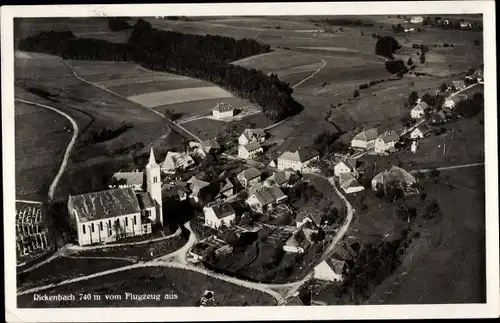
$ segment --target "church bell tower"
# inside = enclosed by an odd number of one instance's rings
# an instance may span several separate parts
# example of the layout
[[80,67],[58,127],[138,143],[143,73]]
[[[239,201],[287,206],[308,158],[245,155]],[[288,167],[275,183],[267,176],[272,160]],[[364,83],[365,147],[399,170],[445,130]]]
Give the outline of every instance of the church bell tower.
[[153,149],[151,146],[151,149],[149,161],[146,167],[146,187],[147,191],[155,203],[156,207],[156,223],[162,225],[163,225],[162,201],[161,178],[160,166],[156,162]]

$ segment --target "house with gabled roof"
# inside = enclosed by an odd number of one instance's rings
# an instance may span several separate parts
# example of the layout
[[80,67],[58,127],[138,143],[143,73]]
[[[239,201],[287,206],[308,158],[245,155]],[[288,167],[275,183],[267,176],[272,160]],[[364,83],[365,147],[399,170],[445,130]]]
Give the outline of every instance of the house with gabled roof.
[[363,149],[370,149],[374,148],[374,144],[376,139],[378,136],[378,131],[375,127],[370,129],[364,130],[356,135],[354,137],[351,141],[351,146],[352,148]]
[[311,147],[306,147],[293,151],[286,151],[278,157],[277,162],[277,168],[280,170],[285,170],[290,169],[301,172],[310,165],[310,163],[316,160],[319,160],[319,152]]
[[362,191],[365,189],[357,180],[351,173],[343,173],[339,175],[339,185],[346,194],[350,194]]
[[288,253],[304,253],[313,243],[313,234],[317,232],[317,231],[310,228],[308,223],[305,223],[295,231],[288,239],[283,246],[283,250]]
[[212,152],[217,152],[219,151],[221,147],[218,142],[214,139],[210,139],[203,141],[200,145],[200,147],[202,154],[206,155]]
[[228,226],[232,225],[232,224],[235,219],[236,214],[231,204],[227,203],[211,203],[203,208],[203,210],[205,217],[205,225],[217,229],[223,225]]
[[395,185],[403,190],[405,193],[413,191],[412,187],[417,183],[415,177],[402,168],[396,166],[392,166],[389,170],[386,170],[376,175],[372,180],[372,188],[374,191],[385,190],[387,187],[387,185]]
[[252,142],[262,143],[265,141],[266,135],[264,131],[265,130],[258,128],[260,129],[245,129],[238,139],[239,146],[240,145],[246,145]]
[[188,197],[192,199],[196,203],[200,202],[200,191],[204,188],[211,184],[210,183],[202,180],[200,180],[193,176],[188,181],[189,185],[189,189],[191,193]]
[[327,281],[332,282],[337,282],[342,281],[345,272],[347,268],[345,260],[336,259],[335,257],[329,257],[323,261],[314,268],[313,278],[319,280]]
[[395,147],[396,143],[400,140],[400,138],[397,132],[393,130],[389,130],[383,133],[384,134],[379,135],[375,141],[375,145],[374,149],[376,153],[385,153],[389,151],[395,151]]
[[430,134],[431,132],[431,130],[427,125],[423,124],[415,128],[410,134],[410,138],[413,139],[421,139]]
[[253,167],[245,170],[239,173],[237,176],[238,181],[239,181],[244,188],[249,187],[261,181],[261,175],[262,173],[257,169]]
[[255,190],[246,200],[246,204],[250,206],[250,208],[258,212],[262,212],[266,210],[271,209],[275,206],[281,203],[287,199],[287,197],[279,187],[275,185],[268,187],[263,187],[259,190]]
[[240,145],[238,149],[238,157],[244,159],[253,159],[263,153],[263,149],[259,143],[255,141],[254,141],[244,145]]
[[164,162],[160,166],[162,172],[167,173],[172,173],[178,170],[182,171],[194,166],[195,163],[193,159],[189,154],[185,153],[169,151],[166,156]]
[[212,111],[215,118],[220,119],[234,116],[234,108],[229,104],[223,103],[225,102],[220,102],[214,107]]
[[215,198],[216,199],[223,199],[231,196],[234,195],[234,187],[233,183],[228,179],[230,178],[226,178],[218,184],[221,186],[218,194]]
[[190,193],[189,189],[187,187],[187,183],[185,182],[178,182],[174,185],[166,184],[162,187],[163,196],[176,199],[183,201],[187,199]]
[[317,227],[321,227],[323,220],[323,214],[320,210],[312,209],[303,209],[298,212],[295,217],[296,227],[298,228],[302,226],[307,222],[310,222]]
[[288,170],[283,170],[285,171],[279,171],[273,174],[268,180],[269,182],[273,183],[273,182],[280,187],[290,187],[292,186],[300,180],[299,176],[296,172]]
[[113,174],[111,182],[108,186],[110,189],[119,188],[125,188],[132,187],[136,191],[140,191],[143,189],[143,185],[145,181],[144,178],[144,174],[142,171],[124,172],[119,172]]
[[354,173],[356,172],[357,160],[353,158],[346,158],[341,160],[340,160],[335,164],[334,169],[334,175],[337,176],[344,173]]
[[429,110],[429,106],[426,102],[419,99],[415,105],[411,110],[410,114],[411,118],[416,119],[420,119],[424,117],[425,117],[426,112]]

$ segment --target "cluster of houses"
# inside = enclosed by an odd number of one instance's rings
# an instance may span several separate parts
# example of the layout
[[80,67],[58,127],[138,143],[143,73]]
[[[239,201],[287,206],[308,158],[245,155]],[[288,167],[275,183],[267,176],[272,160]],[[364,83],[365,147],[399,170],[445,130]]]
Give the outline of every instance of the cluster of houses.
[[238,157],[246,160],[253,159],[258,156],[264,152],[262,145],[266,139],[266,135],[263,129],[245,129],[243,133],[239,136],[238,141]]

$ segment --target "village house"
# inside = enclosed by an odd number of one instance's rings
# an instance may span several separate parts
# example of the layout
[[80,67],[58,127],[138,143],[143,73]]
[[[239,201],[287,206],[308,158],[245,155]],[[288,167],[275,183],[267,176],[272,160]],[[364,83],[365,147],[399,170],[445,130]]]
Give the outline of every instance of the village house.
[[313,224],[313,225],[317,227],[321,227],[323,220],[323,215],[321,211],[314,209],[304,209],[306,210],[301,210],[297,213],[295,219],[297,229],[298,228],[302,226],[307,222],[309,222]]
[[[72,224],[77,233],[77,238],[79,246],[115,241],[121,238],[133,236],[143,235],[151,233],[151,218],[142,215],[142,211],[136,194],[132,188],[123,188],[70,196],[68,202],[68,209]],[[147,208],[152,206],[146,203]],[[143,211],[152,211],[149,208]]]
[[214,107],[212,111],[213,113],[213,117],[218,118],[216,119],[221,119],[234,116],[234,108],[229,104],[225,104],[227,103],[220,102]]
[[456,94],[458,95],[453,95],[445,99],[445,100],[443,103],[443,108],[453,109],[456,105],[458,103],[462,101],[467,99],[467,95],[463,94]]
[[144,182],[144,172],[136,170],[132,172],[118,172],[112,175],[111,183],[107,187],[111,189],[118,188],[126,188],[130,187],[134,189],[134,191],[142,191]]
[[364,188],[356,179],[351,173],[341,173],[339,177],[339,185],[346,194],[350,194],[359,192],[364,190]]
[[234,195],[234,187],[233,183],[228,179],[230,178],[226,178],[220,183],[220,187],[221,187],[218,194],[215,198],[216,199],[223,199],[231,196]]
[[344,271],[346,270],[346,261],[338,259],[331,257],[323,261],[314,268],[313,278],[319,280],[333,282],[339,282],[343,280]]
[[392,130],[385,132],[379,136],[378,137],[375,141],[375,152],[378,153],[385,153],[388,151],[395,151],[395,144],[400,140],[399,136],[396,131]]
[[252,142],[262,143],[265,141],[266,135],[263,129],[245,129],[238,139],[239,146],[240,145],[247,145]]
[[261,172],[257,169],[252,167],[241,172],[236,176],[238,180],[244,188],[250,187],[251,186],[261,181]]
[[219,152],[221,148],[219,144],[216,140],[212,139],[210,139],[202,142],[199,147],[199,151],[200,155],[205,156],[211,153],[217,153]]
[[463,81],[465,80],[456,80],[452,81],[453,86],[456,90],[460,90],[465,88],[466,86],[465,82]]
[[206,255],[212,252],[216,255],[220,255],[221,251],[225,251],[228,247],[232,250],[232,247],[222,240],[218,238],[214,235],[206,238],[196,243],[190,250],[188,254],[195,262],[205,259]]
[[304,253],[313,243],[313,235],[318,231],[309,227],[308,223],[304,223],[301,227],[296,230],[285,243],[283,246],[283,250],[287,253]]
[[431,130],[427,125],[421,125],[417,127],[410,133],[410,138],[413,139],[421,139],[430,134]]
[[426,112],[429,108],[428,104],[426,102],[419,99],[416,104],[411,110],[410,114],[411,118],[416,119],[420,119],[424,117],[426,113]]
[[334,167],[334,175],[337,176],[344,173],[354,173],[356,172],[356,168],[357,160],[352,158],[348,158],[346,159],[340,160]]
[[198,179],[194,176],[189,179],[187,183],[189,184],[189,189],[191,193],[188,197],[194,201],[194,202],[199,203],[200,201],[200,191],[204,188],[211,184],[210,183],[202,180]]
[[183,171],[194,165],[195,163],[193,159],[190,155],[186,153],[168,151],[164,161],[160,167],[162,172],[167,173],[173,173],[177,170]]
[[406,193],[411,193],[414,191],[413,186],[417,183],[415,177],[403,169],[397,166],[393,166],[388,170],[384,171],[375,176],[372,180],[372,189],[375,191],[383,190],[385,191],[388,185],[395,185],[401,189]]
[[352,148],[363,149],[373,149],[375,141],[378,136],[378,131],[375,127],[371,129],[365,130],[357,134],[351,141],[351,146]]
[[254,141],[249,143],[245,145],[240,145],[238,149],[238,157],[244,159],[253,159],[263,153],[263,149],[260,145],[259,143]]
[[173,185],[167,184],[165,184],[162,188],[163,196],[165,197],[177,199],[181,201],[183,201],[187,199],[190,193],[189,189],[186,187],[188,183],[183,182],[179,182]]
[[235,218],[236,213],[231,205],[227,204],[211,203],[204,207],[203,210],[205,217],[205,225],[217,229],[223,225],[227,226],[231,226]]
[[291,187],[297,183],[300,179],[299,175],[295,172],[293,171],[286,170],[282,171],[279,171],[275,173],[267,180],[265,181],[271,183],[269,186],[273,183],[283,188],[284,187]]
[[287,197],[281,190],[278,186],[274,185],[269,187],[263,187],[259,190],[250,195],[246,200],[246,204],[250,206],[254,211],[261,212],[272,209],[275,206],[281,203],[287,199]]
[[281,155],[277,158],[278,166],[277,164],[279,170],[283,170],[290,169],[301,172],[307,167],[312,161],[319,160],[319,152],[314,149],[310,147],[306,147],[293,152],[291,151],[286,151]]
[[432,114],[429,119],[429,122],[434,125],[442,124],[442,123],[446,122],[447,118],[446,112],[442,110],[444,110],[444,109]]
[[410,23],[415,24],[419,24],[423,23],[423,19],[424,20],[422,16],[413,16],[415,17],[411,17],[410,22]]

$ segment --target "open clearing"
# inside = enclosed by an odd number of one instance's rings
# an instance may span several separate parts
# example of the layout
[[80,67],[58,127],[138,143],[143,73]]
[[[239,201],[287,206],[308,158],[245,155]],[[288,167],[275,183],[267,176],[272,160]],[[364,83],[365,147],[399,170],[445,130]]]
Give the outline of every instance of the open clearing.
[[70,122],[66,118],[51,110],[22,103],[16,101],[15,106],[15,155],[16,177],[16,199],[38,200],[42,201],[46,199],[49,187],[59,168],[66,148],[71,139],[72,133],[72,127]]
[[144,106],[151,108],[163,105],[175,104],[194,101],[200,101],[208,99],[220,99],[233,97],[231,93],[219,87],[213,86],[215,87],[206,87],[188,88],[147,93],[126,97],[131,101],[135,102]]
[[[88,301],[79,300],[66,302],[34,302],[32,294],[23,295],[18,297],[18,306],[26,308],[55,307],[104,307],[108,306],[129,307],[176,306],[198,306],[198,302],[203,294],[207,290],[214,292],[214,296],[218,305],[223,306],[258,306],[275,305],[275,301],[271,296],[255,290],[245,288],[192,271],[161,267],[149,267],[124,271],[54,288],[46,293],[50,295],[71,293],[77,295],[81,293],[89,293],[101,295],[101,299]],[[125,298],[125,293],[142,294],[146,291],[150,294],[160,294],[162,298],[158,301],[153,299],[140,301]],[[106,300],[104,294],[118,294],[122,296],[121,300]],[[166,294],[177,295],[177,299],[164,299]]]

